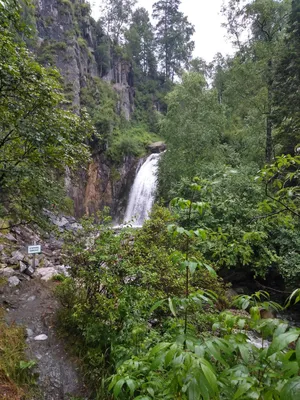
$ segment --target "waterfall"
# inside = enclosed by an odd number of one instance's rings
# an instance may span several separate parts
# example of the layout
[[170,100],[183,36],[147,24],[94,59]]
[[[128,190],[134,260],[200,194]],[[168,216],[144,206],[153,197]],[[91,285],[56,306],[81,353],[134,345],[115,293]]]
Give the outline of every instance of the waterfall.
[[151,154],[142,165],[138,171],[132,187],[130,191],[129,199],[124,220],[124,224],[130,224],[135,227],[141,227],[143,223],[148,217],[154,203],[157,177],[156,177],[158,166],[158,161],[161,155],[162,154]]

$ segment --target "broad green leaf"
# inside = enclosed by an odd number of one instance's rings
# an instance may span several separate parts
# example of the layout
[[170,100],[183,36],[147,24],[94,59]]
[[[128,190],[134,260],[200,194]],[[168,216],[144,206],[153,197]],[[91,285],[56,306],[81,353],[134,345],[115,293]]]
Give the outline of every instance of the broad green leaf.
[[176,317],[176,313],[175,308],[173,302],[174,301],[170,298],[168,298],[169,307],[174,317]]
[[120,393],[125,382],[125,379],[121,379],[115,384],[113,392],[115,397],[119,397],[118,396]]
[[201,364],[201,367],[204,374],[209,384],[212,391],[216,394],[218,391],[217,379],[216,376],[208,366],[204,364]]
[[291,343],[296,341],[298,339],[300,332],[296,331],[291,331],[287,332],[277,336],[272,342],[268,349],[267,354],[268,357],[275,353],[284,349]]
[[299,400],[300,398],[300,377],[298,376],[288,381],[281,391],[280,399],[283,400]]
[[233,400],[237,400],[238,399],[246,393],[248,392],[252,385],[251,383],[243,382],[238,384],[240,385],[239,386],[237,390],[234,395]]

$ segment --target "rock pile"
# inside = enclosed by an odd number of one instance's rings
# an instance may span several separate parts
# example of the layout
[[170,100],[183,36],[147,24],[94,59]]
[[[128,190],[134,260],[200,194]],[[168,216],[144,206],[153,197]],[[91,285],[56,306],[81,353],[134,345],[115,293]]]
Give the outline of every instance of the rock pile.
[[[61,239],[57,239],[56,235],[52,233],[47,235],[34,231],[30,226],[19,226],[14,228],[8,233],[0,233],[0,277],[7,279],[8,285],[12,287],[18,286],[21,281],[28,280],[35,277],[39,277],[46,281],[59,274],[68,275],[68,267],[62,264],[62,250],[63,242]],[[45,211],[45,213],[57,231],[61,233],[65,231],[75,231],[82,228],[80,224],[74,218],[61,215],[56,215],[49,211]],[[28,254],[28,245],[38,244],[41,245],[41,253],[35,255],[35,269],[33,265],[33,255]]]

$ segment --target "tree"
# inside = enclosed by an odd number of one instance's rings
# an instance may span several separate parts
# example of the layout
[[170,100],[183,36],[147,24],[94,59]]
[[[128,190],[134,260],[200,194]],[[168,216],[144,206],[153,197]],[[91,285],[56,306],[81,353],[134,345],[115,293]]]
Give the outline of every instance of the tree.
[[191,57],[194,47],[194,43],[191,39],[195,31],[194,26],[190,24],[187,18],[183,13],[179,11],[181,0],[158,0],[153,6],[153,18],[158,21],[156,25],[156,38],[158,49],[158,58],[165,80],[174,80],[175,76],[179,74],[183,67],[187,67]]
[[137,75],[140,71],[144,76],[155,77],[156,75],[156,67],[155,48],[153,27],[150,21],[149,14],[147,10],[143,8],[137,8],[133,14],[130,27],[125,34],[127,43],[126,47],[128,55],[133,62]]
[[273,116],[275,125],[278,130],[277,140],[282,146],[283,152],[293,154],[294,148],[300,141],[300,113],[299,108],[300,96],[299,92],[300,82],[299,69],[300,71],[300,0],[294,0],[292,4],[292,9],[289,18],[287,31],[287,35],[284,42],[284,49],[276,70],[274,81],[274,112]]
[[173,190],[178,187],[178,185],[182,179],[191,179],[208,168],[210,163],[214,164],[214,168],[218,165],[224,164],[224,152],[220,144],[220,140],[224,126],[224,119],[222,107],[218,103],[216,90],[207,90],[205,80],[201,74],[192,72],[183,75],[183,79],[182,84],[176,86],[172,92],[167,96],[168,111],[166,116],[161,125],[161,135],[166,139],[168,146],[168,150],[161,160],[159,179],[160,193],[165,200],[170,200],[174,194]]
[[59,192],[57,181],[63,174],[66,166],[73,167],[88,160],[89,154],[87,148],[83,143],[86,137],[92,132],[92,128],[84,111],[81,118],[63,109],[64,99],[59,81],[60,77],[56,70],[46,69],[38,64],[23,42],[16,41],[16,36],[23,28],[22,22],[20,18],[20,7],[12,0],[0,3],[1,24],[0,37],[1,46],[0,53],[0,196],[1,206],[0,215],[16,219],[20,218],[27,221],[39,215],[44,207],[49,207],[54,202],[63,204],[63,190]]
[[101,9],[102,14],[101,21],[106,33],[110,38],[115,45],[122,43],[123,39],[124,32],[128,26],[130,22],[132,14],[133,8],[136,4],[136,0],[104,0]]
[[289,0],[284,1],[268,0],[256,0],[252,2],[245,0],[241,1],[237,0],[231,0],[228,5],[223,11],[227,17],[228,23],[228,33],[234,37],[234,43],[239,47],[241,54],[251,55],[251,60],[259,64],[259,70],[266,88],[266,95],[264,109],[266,131],[265,135],[266,147],[266,161],[270,162],[273,157],[272,118],[272,114],[274,71],[274,63],[277,56],[282,38],[282,33],[285,28],[289,5]]

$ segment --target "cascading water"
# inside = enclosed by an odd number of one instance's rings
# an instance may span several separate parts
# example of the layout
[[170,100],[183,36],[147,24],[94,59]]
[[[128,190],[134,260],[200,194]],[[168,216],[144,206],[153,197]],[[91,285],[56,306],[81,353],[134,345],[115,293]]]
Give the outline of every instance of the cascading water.
[[130,224],[135,227],[141,227],[143,223],[148,217],[153,205],[155,197],[155,192],[157,184],[157,177],[158,161],[161,155],[162,154],[151,154],[142,165],[138,171],[130,192],[128,204],[125,215],[124,224]]

